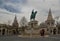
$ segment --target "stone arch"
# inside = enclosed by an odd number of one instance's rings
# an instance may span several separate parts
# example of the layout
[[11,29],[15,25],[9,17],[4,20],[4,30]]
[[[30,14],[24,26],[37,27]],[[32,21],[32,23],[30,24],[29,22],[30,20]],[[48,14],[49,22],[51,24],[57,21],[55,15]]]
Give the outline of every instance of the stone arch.
[[14,35],[16,34],[16,31],[14,30],[12,30]]
[[53,34],[56,34],[56,30],[57,32],[56,28],[54,29],[53,30]]
[[42,36],[46,35],[45,34],[45,29],[44,29],[40,30],[41,37]]
[[5,29],[2,29],[2,35],[5,35]]

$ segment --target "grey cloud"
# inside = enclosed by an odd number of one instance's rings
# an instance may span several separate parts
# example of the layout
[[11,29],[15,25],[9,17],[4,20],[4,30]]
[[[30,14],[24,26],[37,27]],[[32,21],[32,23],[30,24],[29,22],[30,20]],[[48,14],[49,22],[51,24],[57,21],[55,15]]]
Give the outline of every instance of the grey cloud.
[[5,0],[5,2],[17,3],[21,3],[24,4],[28,1],[26,0]]
[[[21,11],[21,7],[18,8],[17,5],[15,6],[12,6],[13,3],[15,5],[15,2],[17,4],[21,4],[22,5],[26,3],[26,0],[0,0],[0,8],[4,9],[10,12],[16,13],[20,13]],[[9,4],[10,3],[12,4]],[[8,4],[8,5],[7,6],[7,4]]]

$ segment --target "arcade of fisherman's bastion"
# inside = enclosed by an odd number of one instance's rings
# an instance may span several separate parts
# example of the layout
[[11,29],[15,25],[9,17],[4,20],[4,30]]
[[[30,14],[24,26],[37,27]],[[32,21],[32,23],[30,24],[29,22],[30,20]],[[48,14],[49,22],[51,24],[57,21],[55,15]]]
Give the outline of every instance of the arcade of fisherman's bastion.
[[[15,18],[13,22],[12,25],[0,24],[0,35],[8,35],[9,36],[9,35],[20,35],[20,36],[29,36],[29,37],[32,37],[32,36],[38,36],[39,37],[39,36],[45,36],[45,35],[57,35],[57,34],[60,34],[60,29],[59,29],[60,25],[59,24],[55,24],[55,21],[52,15],[52,12],[51,9],[49,9],[49,13],[48,13],[47,19],[45,21],[45,22],[40,24],[40,25],[38,25],[38,20],[35,20],[35,16],[34,16],[34,13],[36,15],[37,12],[36,13],[32,11],[33,16],[31,15],[31,19],[33,19],[33,20],[30,20],[30,22],[28,22],[28,26],[27,25],[19,27],[19,24],[18,24],[17,17],[15,16]],[[34,17],[33,17],[34,16]]]

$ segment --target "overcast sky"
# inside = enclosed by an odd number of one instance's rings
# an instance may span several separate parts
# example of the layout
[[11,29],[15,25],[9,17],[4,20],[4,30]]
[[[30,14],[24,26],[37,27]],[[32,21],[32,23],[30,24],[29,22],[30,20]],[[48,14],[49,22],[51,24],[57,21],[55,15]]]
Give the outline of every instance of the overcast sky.
[[60,16],[60,0],[0,0],[0,23],[7,23],[7,21],[9,21],[13,22],[15,14],[17,15],[18,20],[19,24],[21,19],[24,15],[29,22],[30,18],[31,12],[33,9],[38,11],[37,15],[36,16],[36,20],[40,22],[38,23],[43,22],[46,20],[48,13],[49,8],[51,8],[52,12],[52,14],[54,17],[59,16]]

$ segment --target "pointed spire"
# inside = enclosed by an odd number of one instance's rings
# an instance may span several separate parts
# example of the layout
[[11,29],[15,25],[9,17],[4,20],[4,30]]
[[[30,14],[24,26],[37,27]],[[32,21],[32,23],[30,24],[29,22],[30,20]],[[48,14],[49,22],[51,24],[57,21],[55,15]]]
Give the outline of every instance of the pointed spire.
[[47,20],[53,20],[51,9],[50,7],[49,11]]
[[14,21],[17,22],[17,18],[15,14],[15,18]]
[[16,15],[15,16],[12,26],[13,25],[14,27],[18,27],[18,23]]

